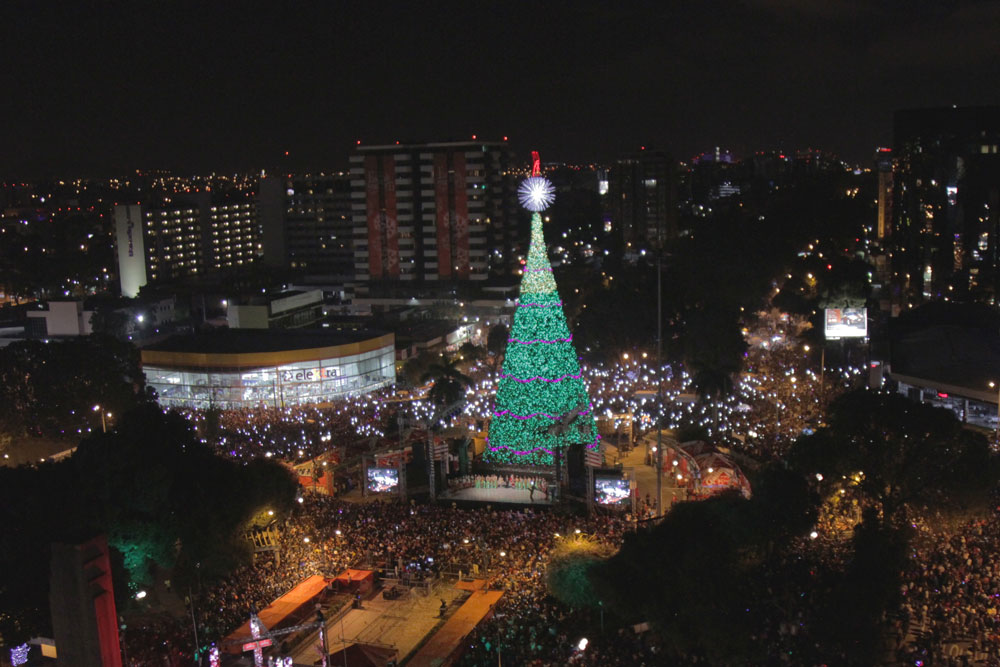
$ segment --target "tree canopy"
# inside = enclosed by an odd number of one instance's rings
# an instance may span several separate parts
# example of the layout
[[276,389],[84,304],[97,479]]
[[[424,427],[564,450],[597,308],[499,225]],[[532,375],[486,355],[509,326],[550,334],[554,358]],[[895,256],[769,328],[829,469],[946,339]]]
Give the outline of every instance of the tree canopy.
[[827,426],[799,440],[790,453],[791,464],[806,475],[822,475],[824,489],[844,488],[878,507],[887,521],[904,520],[906,505],[925,505],[939,508],[962,507],[982,500],[997,478],[997,464],[984,437],[965,428],[950,411],[911,401],[900,394],[860,390],[840,396],[830,407]]
[[650,621],[665,640],[668,655],[677,658],[699,656],[716,665],[754,664],[766,660],[766,648],[757,640],[775,610],[792,592],[778,575],[793,574],[778,566],[787,554],[792,540],[807,533],[815,522],[818,500],[803,478],[778,467],[770,467],[759,477],[754,497],[748,501],[737,494],[727,494],[703,501],[677,504],[657,527],[628,536],[619,554],[589,570],[598,597],[625,622]]
[[459,361],[457,357],[451,358],[443,357],[439,360],[430,363],[422,377],[422,381],[433,381],[433,385],[427,396],[436,406],[445,407],[459,401],[464,397],[466,389],[471,383],[471,379],[459,369]]
[[93,411],[94,405],[100,405],[103,411],[118,415],[148,399],[140,366],[138,350],[129,343],[106,336],[89,336],[57,342],[21,341],[0,349],[0,431],[18,437],[28,434],[77,438],[101,427],[100,414]]
[[115,581],[117,595],[128,594],[128,587],[148,583],[154,567],[189,567],[198,562],[203,576],[220,575],[249,554],[240,537],[248,520],[264,506],[283,513],[292,507],[297,481],[283,465],[263,459],[244,464],[216,456],[197,439],[184,418],[147,404],[126,414],[112,432],[88,436],[70,459],[37,467],[0,468],[0,561],[3,571],[19,573],[0,582],[0,635],[13,641],[43,631],[48,625],[47,602],[49,546],[54,541],[75,541],[103,532],[128,571]]

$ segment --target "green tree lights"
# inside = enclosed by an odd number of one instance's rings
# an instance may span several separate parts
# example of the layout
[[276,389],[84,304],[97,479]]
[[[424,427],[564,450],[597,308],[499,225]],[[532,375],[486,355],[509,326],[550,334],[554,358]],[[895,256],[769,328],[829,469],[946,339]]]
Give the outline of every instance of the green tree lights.
[[[577,444],[590,448],[599,448],[599,441],[588,395],[547,254],[540,213],[532,214],[532,229],[528,257],[522,281],[518,306],[507,345],[503,369],[499,375],[495,411],[490,426],[486,460],[497,463],[553,465],[555,452]],[[579,410],[580,414],[569,429],[551,429],[555,421]]]

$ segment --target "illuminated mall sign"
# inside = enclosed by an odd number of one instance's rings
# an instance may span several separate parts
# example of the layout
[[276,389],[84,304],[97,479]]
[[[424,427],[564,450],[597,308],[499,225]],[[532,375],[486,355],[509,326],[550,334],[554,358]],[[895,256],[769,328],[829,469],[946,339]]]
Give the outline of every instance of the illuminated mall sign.
[[336,367],[328,367],[324,368],[298,369],[281,371],[281,381],[286,383],[291,382],[305,382],[326,380],[335,378],[339,376],[339,369]]

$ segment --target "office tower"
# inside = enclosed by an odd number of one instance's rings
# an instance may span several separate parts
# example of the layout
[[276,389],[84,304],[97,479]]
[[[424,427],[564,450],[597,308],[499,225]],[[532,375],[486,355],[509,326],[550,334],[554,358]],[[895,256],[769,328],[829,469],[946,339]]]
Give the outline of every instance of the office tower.
[[288,267],[313,275],[351,277],[354,271],[353,228],[351,205],[350,176],[345,173],[326,174],[280,177],[268,177],[261,180],[258,201],[258,207],[263,235],[264,259],[269,266]]
[[894,116],[895,168],[890,236],[893,279],[900,286],[907,301],[943,297],[954,291],[968,291],[976,298],[996,298],[1000,273],[1000,151],[1000,107],[956,107],[897,111]]
[[459,142],[373,146],[358,146],[350,161],[356,280],[390,284],[399,281],[437,283],[453,283],[457,281],[481,281],[492,275],[510,274],[514,269],[516,241],[514,233],[517,214],[510,163],[511,157],[506,142],[465,141]]
[[103,535],[79,544],[52,544],[50,579],[50,605],[59,663],[76,667],[122,667],[119,640],[118,623],[107,543]]
[[251,264],[261,251],[255,201],[249,198],[215,198],[207,191],[181,196],[167,197],[152,203],[116,205],[114,209],[115,234],[121,291],[124,296],[133,297],[149,281],[201,275],[207,272]]
[[612,221],[613,232],[624,244],[642,245],[660,243],[676,236],[676,223],[673,161],[663,152],[643,150],[619,159],[611,171],[608,208]]

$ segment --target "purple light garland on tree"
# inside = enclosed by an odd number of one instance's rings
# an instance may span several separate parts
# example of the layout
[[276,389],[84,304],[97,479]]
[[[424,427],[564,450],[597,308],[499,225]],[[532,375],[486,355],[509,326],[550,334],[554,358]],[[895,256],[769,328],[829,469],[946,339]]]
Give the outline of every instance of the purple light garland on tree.
[[[522,279],[519,300],[506,352],[503,371],[498,375],[495,411],[490,424],[486,460],[497,463],[553,465],[555,452],[577,444],[593,449],[600,446],[590,400],[580,370],[578,358],[563,310],[547,253],[540,213],[533,208],[529,252]],[[571,427],[558,434],[552,427],[555,422],[576,413]]]

